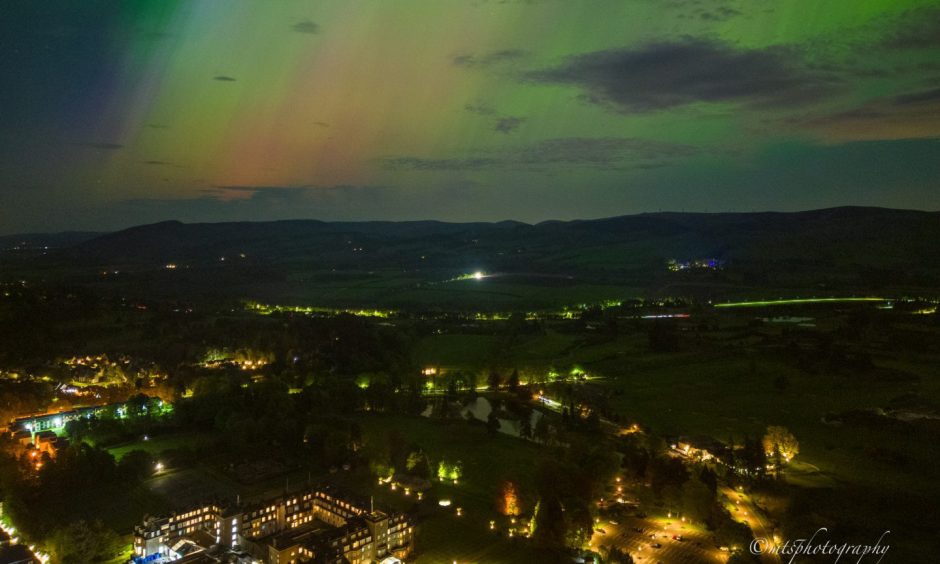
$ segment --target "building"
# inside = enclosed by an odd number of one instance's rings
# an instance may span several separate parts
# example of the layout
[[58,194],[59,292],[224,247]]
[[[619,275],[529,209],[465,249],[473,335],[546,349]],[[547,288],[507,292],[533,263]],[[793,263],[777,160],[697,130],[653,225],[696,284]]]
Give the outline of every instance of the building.
[[729,452],[727,445],[711,437],[699,435],[700,436],[681,436],[671,441],[670,445],[673,450],[674,454],[687,458],[703,461],[719,459]]
[[[72,410],[53,413],[47,413],[24,416],[14,419],[9,426],[9,430],[14,433],[24,431],[33,433],[62,428],[70,421],[76,420],[82,418],[91,418],[110,406],[106,405],[98,406],[80,407]],[[112,404],[119,406],[123,404]]]
[[198,553],[231,555],[228,561],[247,556],[249,560],[266,564],[291,564],[314,561],[318,562],[364,564],[380,561],[389,557],[402,558],[410,552],[413,541],[413,525],[403,513],[390,515],[359,503],[354,503],[326,488],[314,488],[284,495],[261,503],[243,504],[204,503],[185,512],[149,519],[135,528],[134,551],[137,558],[150,561],[155,554],[170,561],[184,560],[184,556]]

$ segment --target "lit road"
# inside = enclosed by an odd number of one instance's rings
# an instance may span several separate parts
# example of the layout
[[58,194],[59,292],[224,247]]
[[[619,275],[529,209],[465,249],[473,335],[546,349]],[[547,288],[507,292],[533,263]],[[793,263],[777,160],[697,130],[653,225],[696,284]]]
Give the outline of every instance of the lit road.
[[[754,502],[752,497],[745,493],[736,491],[729,487],[723,485],[719,490],[729,501],[728,507],[734,519],[749,526],[755,539],[765,539],[772,544],[774,537],[774,529]],[[761,561],[767,564],[777,564],[781,562],[780,556],[776,554],[764,553],[761,557]],[[748,551],[748,546],[743,548]]]

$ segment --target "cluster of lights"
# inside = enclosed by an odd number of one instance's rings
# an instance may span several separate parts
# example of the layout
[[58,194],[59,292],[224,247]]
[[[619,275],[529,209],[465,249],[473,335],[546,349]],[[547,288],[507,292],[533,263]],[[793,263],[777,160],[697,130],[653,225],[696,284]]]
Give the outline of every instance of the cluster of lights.
[[[11,525],[9,525],[0,518],[0,530],[3,530],[10,538],[10,546],[18,544],[20,540],[17,535],[17,530]],[[42,564],[48,564],[51,558],[46,554],[36,549],[35,545],[27,545],[27,547]],[[0,516],[2,516],[2,509],[0,509]]]

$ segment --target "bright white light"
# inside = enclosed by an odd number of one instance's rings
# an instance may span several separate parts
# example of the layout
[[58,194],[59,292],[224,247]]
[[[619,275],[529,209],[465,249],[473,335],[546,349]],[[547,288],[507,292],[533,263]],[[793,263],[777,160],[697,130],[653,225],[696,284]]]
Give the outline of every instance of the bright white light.
[[479,280],[481,280],[482,279],[484,275],[483,272],[479,271],[476,271],[473,275],[474,279]]
[[443,499],[439,501],[439,505],[443,507],[446,507],[451,505],[451,501],[447,499]]
[[162,462],[158,462],[155,464],[155,468],[156,472],[159,472],[163,470],[164,469],[164,465]]

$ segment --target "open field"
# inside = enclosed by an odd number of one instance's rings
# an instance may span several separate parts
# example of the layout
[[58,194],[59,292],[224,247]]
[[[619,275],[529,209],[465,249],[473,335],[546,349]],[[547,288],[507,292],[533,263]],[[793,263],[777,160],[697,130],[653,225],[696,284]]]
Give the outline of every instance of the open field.
[[[509,539],[489,530],[489,521],[498,517],[495,508],[496,498],[503,481],[508,479],[518,483],[526,510],[531,510],[531,487],[532,471],[540,454],[540,446],[502,435],[491,437],[481,425],[473,425],[460,421],[444,423],[417,417],[375,415],[358,418],[363,430],[367,451],[383,448],[387,431],[394,428],[409,442],[425,450],[434,465],[443,458],[463,461],[465,473],[457,485],[435,481],[428,495],[431,517],[422,521],[417,542],[419,552],[417,561],[422,563],[451,562],[532,562],[535,554],[524,539]],[[372,486],[377,498],[390,503],[412,504],[412,498],[405,498],[400,492],[392,493],[387,486]],[[434,499],[449,499],[453,503],[447,508],[434,506]],[[455,507],[463,507],[463,516],[455,515]]]
[[[940,355],[933,346],[921,347],[917,343],[940,342],[940,328],[913,317],[896,316],[879,331],[877,323],[859,338],[853,337],[852,314],[815,303],[805,313],[798,310],[805,305],[786,304],[787,315],[812,315],[812,327],[767,323],[755,327],[750,320],[764,313],[759,309],[749,314],[711,315],[708,328],[680,330],[680,346],[677,352],[651,352],[645,329],[633,327],[608,336],[552,331],[539,335],[520,336],[507,347],[499,347],[502,337],[491,335],[439,335],[426,338],[419,345],[417,357],[427,363],[486,372],[494,350],[503,351],[501,366],[518,368],[521,374],[545,378],[545,372],[578,366],[594,377],[585,388],[607,391],[611,406],[622,416],[664,436],[705,435],[740,445],[745,436],[761,437],[769,425],[785,425],[800,440],[800,454],[787,475],[798,506],[815,508],[816,521],[800,521],[805,527],[830,525],[862,540],[877,529],[908,530],[904,540],[898,540],[898,554],[915,560],[928,554],[929,529],[938,523],[933,518],[911,527],[911,512],[929,512],[926,500],[940,497],[940,489],[932,471],[940,461],[940,445],[929,419],[902,422],[886,417],[864,415],[894,409],[931,412],[940,402]],[[832,361],[828,353],[821,356],[814,344],[835,338],[834,350],[863,351],[871,357],[871,366],[856,366],[848,360]],[[857,413],[844,421],[824,423],[824,416]],[[793,339],[802,342],[800,354],[790,349]]]
[[155,457],[168,450],[183,448],[197,449],[212,438],[210,433],[174,433],[170,434],[149,436],[146,441],[142,438],[136,441],[113,446],[107,449],[119,461],[126,453],[136,450],[142,450],[149,453]]

